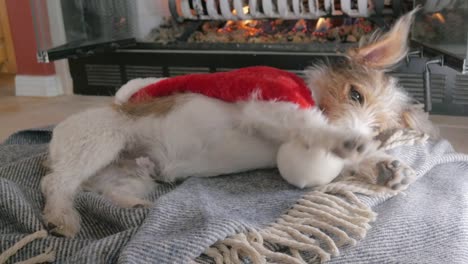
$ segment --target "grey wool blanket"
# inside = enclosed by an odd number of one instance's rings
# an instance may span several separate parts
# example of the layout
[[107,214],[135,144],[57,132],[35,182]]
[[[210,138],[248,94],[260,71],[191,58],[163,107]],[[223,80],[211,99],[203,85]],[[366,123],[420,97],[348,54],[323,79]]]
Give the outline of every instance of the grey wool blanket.
[[[72,239],[51,236],[43,232],[34,240],[19,246],[14,246],[18,241],[44,228],[40,213],[44,202],[39,189],[39,183],[46,170],[40,165],[45,159],[52,130],[46,128],[19,132],[13,135],[0,146],[0,251],[6,263],[14,263],[39,256],[45,252],[56,263],[261,263],[269,262],[284,263],[324,262],[335,263],[468,263],[468,156],[455,153],[449,143],[445,140],[392,148],[390,152],[414,168],[418,178],[406,191],[397,195],[374,195],[378,190],[361,186],[344,187],[338,184],[322,191],[296,189],[283,181],[276,170],[262,170],[211,178],[191,178],[181,183],[160,185],[149,197],[154,203],[153,208],[120,209],[96,193],[82,192],[77,195],[75,203],[82,217],[82,228],[78,236]],[[356,191],[370,195],[355,195]]]

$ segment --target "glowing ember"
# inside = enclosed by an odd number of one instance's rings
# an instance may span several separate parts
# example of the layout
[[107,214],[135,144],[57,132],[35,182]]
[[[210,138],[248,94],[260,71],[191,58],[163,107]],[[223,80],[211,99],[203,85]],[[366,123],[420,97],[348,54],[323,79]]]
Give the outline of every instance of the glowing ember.
[[291,30],[294,32],[301,32],[306,33],[308,30],[307,24],[305,20],[303,19],[301,19],[297,21],[293,29]]
[[312,33],[316,36],[325,36],[327,31],[331,28],[332,25],[329,18],[319,18],[319,20],[317,22],[315,31]]
[[441,23],[445,23],[446,21],[444,16],[440,13],[435,13],[430,17],[433,19],[437,20]]
[[224,33],[231,33],[235,32],[237,34],[242,34],[246,37],[256,36],[262,32],[261,28],[257,28],[258,24],[258,20],[246,20],[236,21],[230,20],[226,22],[226,24],[221,28],[217,29],[217,32],[221,34]]
[[[249,12],[249,6],[245,6],[241,9],[243,9],[243,14],[248,14]],[[232,12],[234,15],[237,15],[237,10],[235,9],[233,9]]]
[[[206,22],[201,26],[200,30],[193,33],[190,37],[188,41],[193,42],[242,43],[307,43],[332,41],[337,42],[357,42],[364,35],[372,31],[374,27],[372,23],[366,19],[346,18],[339,18],[335,19],[329,18],[321,18],[317,20],[302,19],[298,20],[267,19],[261,20],[230,20],[226,22],[218,21],[212,21]],[[244,7],[243,11],[248,13],[248,7]]]
[[365,19],[361,18],[360,18],[356,20],[356,24],[365,34],[370,33],[373,29],[372,25]]

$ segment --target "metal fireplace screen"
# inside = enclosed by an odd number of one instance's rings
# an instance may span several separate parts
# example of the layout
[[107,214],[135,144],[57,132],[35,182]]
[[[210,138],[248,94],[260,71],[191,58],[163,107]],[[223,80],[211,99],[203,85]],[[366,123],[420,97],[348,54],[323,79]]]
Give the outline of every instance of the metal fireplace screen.
[[[292,19],[299,19],[303,18],[312,19],[330,15],[347,15],[351,17],[366,17],[373,12],[382,13],[384,8],[385,4],[389,5],[391,1],[345,0],[338,1],[330,0],[170,0],[170,7],[172,15],[179,20],[183,19],[212,20],[240,20],[273,18]],[[392,1],[398,5],[400,1]]]
[[[283,43],[346,42],[357,42],[361,36],[377,27],[383,27],[391,24],[391,19],[412,8],[413,0],[165,0],[161,1],[147,0],[59,0],[31,0],[38,45],[38,59],[43,62],[64,58],[89,56],[122,48],[165,49],[227,50],[233,48],[254,51],[262,51],[266,50],[279,51],[332,52],[336,50],[333,45],[300,47],[288,46],[263,46],[259,44]],[[260,45],[243,47],[220,45],[215,43],[243,43]],[[63,32],[64,36],[47,36],[47,32]],[[186,43],[208,43],[211,45],[183,45]],[[347,37],[350,31],[354,32],[351,37]]]
[[[388,0],[295,0],[168,0],[168,4],[173,20],[169,20],[164,24],[156,28],[142,41],[147,47],[169,49],[224,50],[266,51],[330,53],[343,50],[349,47],[348,43],[356,43],[363,36],[378,28],[383,28],[392,24],[393,19],[401,13],[412,9],[412,1]],[[150,45],[155,43],[164,45]]]

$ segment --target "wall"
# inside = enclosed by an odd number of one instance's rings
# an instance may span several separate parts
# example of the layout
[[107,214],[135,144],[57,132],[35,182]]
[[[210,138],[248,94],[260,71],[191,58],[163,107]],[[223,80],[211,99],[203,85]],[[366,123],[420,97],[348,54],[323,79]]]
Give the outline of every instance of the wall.
[[51,75],[55,74],[55,69],[52,63],[45,64],[41,63],[37,63],[36,56],[36,42],[31,9],[29,0],[6,0],[6,4],[9,18],[13,42],[14,44],[17,67],[17,75]]
[[[31,9],[45,13],[41,15],[43,23],[41,27],[46,33],[41,35],[41,40],[39,44],[47,48],[60,45],[66,42],[64,23],[61,11],[61,1],[56,1],[34,0],[33,5],[30,4],[30,0],[0,0],[6,2],[7,9],[12,30],[12,36],[16,53],[17,64],[16,91],[16,95],[50,96],[62,94],[73,94],[73,87],[67,60],[60,60],[49,64],[37,63],[36,55],[37,45]],[[135,35],[139,38],[144,38],[153,28],[161,23],[162,17],[170,15],[167,1],[135,1],[137,25]]]
[[14,49],[13,42],[11,34],[10,24],[7,12],[6,4],[5,0],[0,0],[0,38],[1,36],[0,43],[0,72],[4,73],[15,74],[17,70],[16,69],[16,59]]

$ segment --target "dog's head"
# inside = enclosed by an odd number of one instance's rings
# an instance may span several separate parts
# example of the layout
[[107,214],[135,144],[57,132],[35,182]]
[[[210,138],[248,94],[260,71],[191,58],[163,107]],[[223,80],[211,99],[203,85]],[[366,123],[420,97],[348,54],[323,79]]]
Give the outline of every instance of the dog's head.
[[436,136],[437,132],[422,109],[413,104],[413,100],[399,87],[397,79],[388,75],[387,72],[406,56],[408,49],[407,45],[409,31],[416,9],[399,19],[390,31],[384,34],[376,32],[360,44],[358,48],[354,48],[347,51],[346,57],[343,61],[330,64],[321,64],[313,66],[306,70],[308,77],[308,83],[319,106],[331,122],[370,135],[389,129],[402,128],[410,128]]

